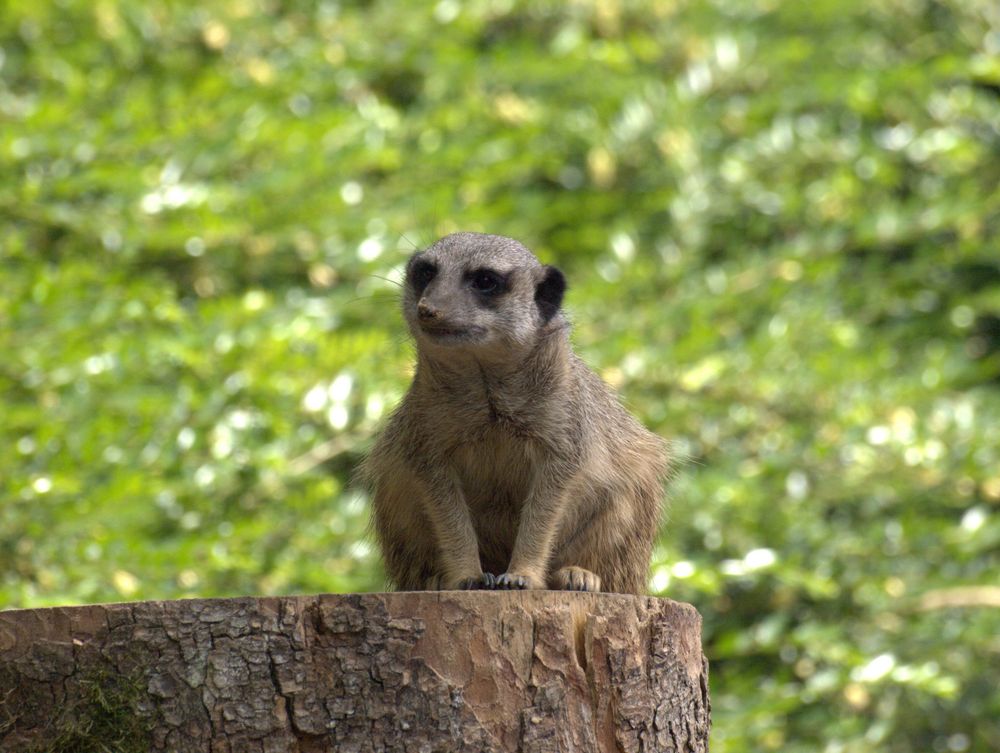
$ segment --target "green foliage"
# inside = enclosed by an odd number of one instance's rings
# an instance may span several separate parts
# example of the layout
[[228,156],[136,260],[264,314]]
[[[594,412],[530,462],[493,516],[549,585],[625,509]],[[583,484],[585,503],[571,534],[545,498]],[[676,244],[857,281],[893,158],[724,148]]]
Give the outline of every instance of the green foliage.
[[994,0],[651,1],[360,3],[236,0],[202,3],[7,0],[0,28],[0,605],[26,606],[106,600],[378,589],[381,572],[364,534],[366,502],[350,485],[351,471],[407,383],[410,358],[392,284],[411,250],[457,228],[512,234],[567,271],[577,347],[646,422],[687,453],[651,573],[654,590],[700,608],[711,662],[716,751],[983,751],[1000,749],[1000,608],[1000,34]]

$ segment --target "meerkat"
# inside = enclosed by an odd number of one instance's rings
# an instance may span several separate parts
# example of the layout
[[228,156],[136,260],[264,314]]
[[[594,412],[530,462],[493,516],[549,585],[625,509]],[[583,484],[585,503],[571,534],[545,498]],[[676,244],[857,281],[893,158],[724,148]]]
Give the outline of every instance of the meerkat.
[[416,344],[417,363],[412,383],[361,468],[372,498],[372,523],[391,585],[399,590],[478,589],[558,589],[641,594],[645,592],[652,546],[658,528],[668,456],[664,441],[643,427],[621,405],[608,386],[577,357],[570,346],[568,322],[561,309],[566,282],[558,268],[544,265],[518,241],[497,235],[458,233],[446,236],[408,261],[402,298],[403,315]]

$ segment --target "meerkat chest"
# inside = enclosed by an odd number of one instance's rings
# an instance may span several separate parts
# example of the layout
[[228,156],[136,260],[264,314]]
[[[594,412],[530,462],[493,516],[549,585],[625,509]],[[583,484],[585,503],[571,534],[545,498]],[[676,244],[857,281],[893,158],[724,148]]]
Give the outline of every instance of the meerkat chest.
[[469,506],[475,512],[518,513],[529,491],[537,460],[537,452],[531,442],[500,431],[484,433],[475,441],[464,443],[454,452],[453,462]]

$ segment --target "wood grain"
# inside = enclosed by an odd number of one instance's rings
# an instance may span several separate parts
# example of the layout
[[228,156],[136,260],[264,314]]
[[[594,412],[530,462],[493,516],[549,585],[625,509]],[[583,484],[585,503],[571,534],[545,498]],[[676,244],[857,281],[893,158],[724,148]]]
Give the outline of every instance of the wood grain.
[[288,751],[497,751],[706,752],[710,719],[706,664],[700,647],[701,618],[692,606],[662,599],[618,595],[538,591],[532,592],[423,592],[167,601],[0,612],[0,751],[59,750],[56,741],[128,728],[136,750],[222,753]]

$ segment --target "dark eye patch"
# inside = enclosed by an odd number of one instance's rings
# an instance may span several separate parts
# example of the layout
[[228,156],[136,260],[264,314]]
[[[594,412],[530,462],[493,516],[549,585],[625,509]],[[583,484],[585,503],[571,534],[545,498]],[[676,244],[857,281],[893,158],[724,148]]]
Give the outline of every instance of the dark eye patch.
[[476,292],[484,296],[496,296],[506,292],[509,288],[508,276],[488,268],[481,268],[468,272],[465,276],[468,281],[471,288]]
[[409,264],[407,272],[407,279],[419,296],[427,286],[437,274],[437,266],[433,263],[425,259],[414,257]]

